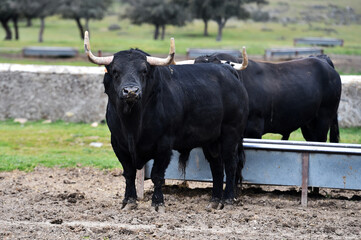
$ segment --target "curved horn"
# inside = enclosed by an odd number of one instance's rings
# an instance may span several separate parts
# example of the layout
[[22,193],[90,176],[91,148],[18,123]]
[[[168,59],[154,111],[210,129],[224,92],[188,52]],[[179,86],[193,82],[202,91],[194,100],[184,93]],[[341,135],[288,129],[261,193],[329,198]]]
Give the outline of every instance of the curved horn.
[[174,60],[175,54],[175,47],[174,38],[171,38],[170,41],[170,49],[169,54],[167,58],[162,58],[147,56],[147,62],[151,65],[164,66],[172,64],[175,64]]
[[101,57],[97,57],[93,55],[90,49],[90,44],[88,31],[85,31],[84,40],[84,44],[85,52],[87,55],[90,62],[100,65],[109,65],[112,61],[114,57],[115,56]]
[[248,57],[246,51],[246,47],[243,47],[242,53],[243,57],[243,61],[242,64],[226,61],[222,60],[221,62],[223,63],[227,63],[231,65],[234,69],[239,70],[245,70],[243,69],[247,68],[248,64]]

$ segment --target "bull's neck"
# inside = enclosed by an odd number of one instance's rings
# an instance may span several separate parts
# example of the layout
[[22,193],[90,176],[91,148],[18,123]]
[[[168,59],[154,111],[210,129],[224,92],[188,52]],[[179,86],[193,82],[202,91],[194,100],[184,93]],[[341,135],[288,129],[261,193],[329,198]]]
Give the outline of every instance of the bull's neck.
[[142,113],[141,115],[142,109],[142,104],[143,103],[140,102],[133,104],[124,103],[122,116],[121,118],[123,122],[124,129],[128,136],[129,138],[130,134],[134,140],[137,140],[140,134],[140,130],[142,125]]

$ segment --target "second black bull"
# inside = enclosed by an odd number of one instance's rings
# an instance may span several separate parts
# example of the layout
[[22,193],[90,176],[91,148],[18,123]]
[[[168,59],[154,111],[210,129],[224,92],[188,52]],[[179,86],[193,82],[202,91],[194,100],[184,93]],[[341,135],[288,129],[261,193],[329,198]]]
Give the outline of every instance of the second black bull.
[[[325,55],[321,55],[316,57],[310,57],[279,63],[248,61],[248,67],[242,71],[238,71],[244,82],[249,98],[249,116],[245,133],[245,137],[252,138],[262,138],[262,134],[273,133],[281,134],[283,140],[288,140],[290,133],[301,127],[304,138],[308,141],[313,141],[326,142],[329,129],[330,131],[330,142],[339,142],[339,132],[337,114],[341,93],[341,82],[339,74],[335,70],[332,61]],[[214,54],[212,55],[199,57],[195,59],[195,63],[219,63],[223,60],[237,63],[241,60],[227,54]]]

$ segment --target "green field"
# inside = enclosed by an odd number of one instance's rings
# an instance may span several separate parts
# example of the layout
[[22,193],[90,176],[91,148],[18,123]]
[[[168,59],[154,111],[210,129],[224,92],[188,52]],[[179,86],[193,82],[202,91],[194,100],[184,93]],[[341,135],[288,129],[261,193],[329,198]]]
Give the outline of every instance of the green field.
[[[95,128],[90,126],[90,124],[76,123],[57,122],[45,124],[40,121],[34,122],[28,122],[23,125],[10,120],[6,121],[0,121],[0,171],[9,171],[17,169],[29,171],[37,166],[56,167],[69,167],[90,166],[104,169],[121,167],[110,145],[110,134],[106,125],[102,124]],[[341,129],[341,142],[348,143],[357,143],[361,144],[361,128],[351,128],[349,129]],[[290,140],[303,140],[300,130],[291,134]],[[268,134],[263,138],[272,139],[281,139],[280,135],[272,134]],[[98,142],[104,145],[99,148],[89,146],[93,142]]]
[[[355,24],[345,25],[336,25],[331,22],[317,22],[310,24],[302,23],[282,24],[278,22],[256,23],[249,20],[243,22],[232,18],[227,24],[223,34],[223,39],[220,43],[215,41],[217,29],[216,23],[212,20],[209,25],[209,37],[203,37],[203,22],[198,20],[193,21],[182,27],[167,26],[166,33],[166,40],[153,41],[153,26],[146,24],[139,26],[130,24],[129,20],[119,19],[120,7],[117,3],[112,10],[113,14],[106,17],[100,21],[90,21],[91,41],[93,52],[101,51],[111,53],[130,48],[139,48],[152,54],[167,54],[169,47],[169,37],[175,37],[177,53],[185,55],[187,48],[230,48],[239,49],[246,45],[249,55],[263,55],[265,48],[293,46],[293,39],[299,37],[323,37],[342,38],[345,42],[343,47],[333,47],[325,48],[325,54],[332,54],[361,55],[360,37],[361,37],[360,25]],[[40,20],[34,19],[32,28],[25,27],[25,22],[20,22],[20,41],[0,41],[0,62],[13,62],[47,64],[44,60],[37,61],[33,60],[12,60],[4,53],[21,53],[21,49],[26,46],[67,46],[77,48],[82,55],[83,51],[83,44],[76,26],[75,21],[62,19],[58,16],[47,17],[43,43],[37,43]],[[328,0],[320,1],[308,1],[287,1],[291,8],[286,12],[279,14],[278,18],[294,16],[302,17],[302,11],[307,11],[309,6],[313,4],[326,4],[330,3],[341,5],[339,1]],[[343,6],[352,6],[357,12],[361,12],[359,2],[354,0],[341,1]],[[271,9],[279,7],[281,1],[271,0],[269,5],[264,9]],[[121,25],[121,30],[109,31],[108,26],[115,23]],[[65,61],[64,64],[81,65],[83,61]],[[0,39],[4,39],[4,31],[0,30]],[[327,32],[326,29],[332,29],[332,32]],[[89,65],[85,61],[82,65]]]

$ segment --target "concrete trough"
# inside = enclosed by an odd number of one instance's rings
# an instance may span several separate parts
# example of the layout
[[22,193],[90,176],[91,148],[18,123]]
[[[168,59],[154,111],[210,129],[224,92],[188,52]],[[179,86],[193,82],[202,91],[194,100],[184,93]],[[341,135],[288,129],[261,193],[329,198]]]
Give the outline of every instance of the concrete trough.
[[265,58],[266,60],[279,59],[291,59],[295,58],[308,56],[313,55],[318,55],[323,54],[323,50],[322,48],[304,47],[297,47],[293,48],[274,48],[266,49],[265,52]]
[[23,48],[23,56],[26,57],[64,57],[62,58],[69,57],[75,57],[78,55],[78,51],[76,49],[69,47],[47,47],[36,46],[32,47],[27,47]]
[[[278,185],[285,186],[298,186],[302,187],[302,196],[301,203],[307,206],[307,191],[308,187],[319,187],[345,189],[361,190],[361,144],[340,144],[309,142],[286,141],[278,140],[267,140],[245,139],[244,144],[246,158],[246,162],[243,172],[244,182],[252,184]],[[191,153],[184,177],[178,167],[178,153],[174,150],[170,165],[166,170],[165,179],[171,179],[194,181],[212,181],[212,177],[209,165],[200,148],[195,148]],[[144,177],[149,179],[153,162],[146,163]]]
[[323,46],[328,47],[339,46],[343,46],[344,42],[344,40],[343,39],[329,38],[311,37],[307,37],[303,38],[295,38],[294,41],[294,45],[301,44],[306,44],[314,46]]
[[223,53],[228,54],[234,56],[232,57],[240,58],[242,55],[240,50],[230,49],[211,49],[193,48],[189,48],[191,49],[187,49],[187,59],[194,59],[200,56],[210,55],[216,53]]

